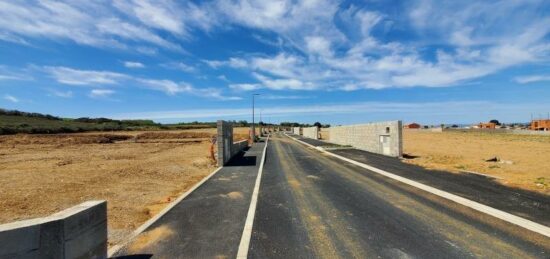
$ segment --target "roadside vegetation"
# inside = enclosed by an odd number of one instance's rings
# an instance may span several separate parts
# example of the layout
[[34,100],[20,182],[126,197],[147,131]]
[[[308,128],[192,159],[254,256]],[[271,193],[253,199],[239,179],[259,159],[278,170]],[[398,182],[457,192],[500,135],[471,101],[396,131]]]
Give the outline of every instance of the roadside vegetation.
[[[197,122],[199,121],[181,123],[167,124],[163,124],[157,123],[151,120],[117,120],[105,118],[90,118],[86,117],[78,118],[63,118],[46,114],[25,112],[14,110],[10,110],[0,109],[0,135],[5,135],[22,133],[33,134],[44,134],[73,133],[95,131],[109,131],[164,130],[180,130],[191,129],[212,128],[216,128],[216,122]],[[247,127],[249,122],[245,121],[233,121],[235,127]]]

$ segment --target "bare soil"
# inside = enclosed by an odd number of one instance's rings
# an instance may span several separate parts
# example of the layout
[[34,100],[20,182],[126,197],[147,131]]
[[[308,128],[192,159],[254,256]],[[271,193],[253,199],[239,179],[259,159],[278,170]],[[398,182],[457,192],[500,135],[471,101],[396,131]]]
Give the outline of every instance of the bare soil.
[[[404,152],[407,156],[406,162],[422,166],[431,169],[439,169],[454,172],[467,171],[480,173],[495,177],[502,183],[509,186],[550,194],[550,136],[541,136],[463,132],[433,132],[414,130],[404,130]],[[496,156],[500,161],[490,162],[486,161]]]
[[[187,190],[215,169],[215,163],[210,156],[211,138],[216,134],[216,129],[193,129],[193,130],[141,132],[137,131],[105,133],[54,134],[50,135],[20,135],[0,136],[0,224],[19,220],[45,216],[73,206],[85,201],[101,199],[108,201],[108,217],[110,245],[116,244],[144,222],[155,215],[178,196]],[[235,128],[235,140],[246,138],[248,129],[244,128]]]

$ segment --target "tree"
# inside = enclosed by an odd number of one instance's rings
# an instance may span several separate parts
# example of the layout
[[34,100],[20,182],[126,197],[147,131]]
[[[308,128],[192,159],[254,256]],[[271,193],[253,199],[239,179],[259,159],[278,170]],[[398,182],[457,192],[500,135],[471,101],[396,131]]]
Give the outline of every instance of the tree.
[[493,119],[488,122],[493,123],[497,125],[501,125],[499,121],[495,119]]
[[323,125],[319,122],[314,122],[316,123],[312,124],[318,128],[321,128],[322,126]]

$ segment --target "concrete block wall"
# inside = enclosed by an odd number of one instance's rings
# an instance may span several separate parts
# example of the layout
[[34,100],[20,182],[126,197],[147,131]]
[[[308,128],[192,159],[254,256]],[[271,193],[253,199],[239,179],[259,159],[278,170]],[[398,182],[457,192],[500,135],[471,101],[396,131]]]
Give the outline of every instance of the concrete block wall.
[[307,127],[302,129],[303,133],[303,136],[306,137],[314,139],[318,139],[319,137],[319,128],[314,126],[315,127]]
[[300,135],[301,130],[300,129],[302,128],[298,127],[293,127],[292,130],[293,133],[297,135]]
[[0,258],[60,258],[64,259],[83,258],[107,258],[107,205],[106,201],[88,201],[47,217],[21,221],[0,225]]
[[[354,125],[338,126],[329,128],[329,141],[336,144],[345,145],[349,145],[362,150],[394,157],[401,157],[403,153],[402,126],[402,121],[390,121],[386,122],[379,122],[364,124]],[[383,140],[388,142],[386,144],[382,143]],[[387,145],[385,149],[383,145]]]
[[249,145],[247,140],[240,141],[235,143],[233,141],[233,127],[232,123],[221,120],[218,120],[217,123],[217,160],[218,166],[222,166],[226,164],[230,159]]

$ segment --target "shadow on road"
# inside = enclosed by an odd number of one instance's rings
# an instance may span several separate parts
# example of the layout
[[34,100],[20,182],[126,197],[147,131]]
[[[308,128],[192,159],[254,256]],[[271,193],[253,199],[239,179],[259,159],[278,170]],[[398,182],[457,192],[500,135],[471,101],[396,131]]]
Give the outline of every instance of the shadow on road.
[[246,148],[246,149],[240,152],[231,159],[225,166],[256,166],[256,162],[257,160],[256,156],[251,156],[253,155],[247,156],[245,152],[245,151],[249,149],[250,148]]

